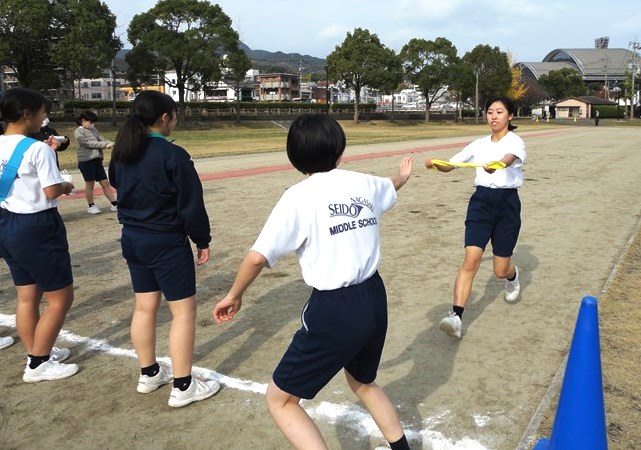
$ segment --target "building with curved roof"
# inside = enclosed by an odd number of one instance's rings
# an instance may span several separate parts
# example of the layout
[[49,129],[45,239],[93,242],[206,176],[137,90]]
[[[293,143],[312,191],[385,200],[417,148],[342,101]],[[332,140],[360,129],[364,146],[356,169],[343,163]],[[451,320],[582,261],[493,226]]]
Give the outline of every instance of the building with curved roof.
[[630,73],[635,53],[627,49],[616,48],[612,49],[604,48],[579,48],[575,49],[556,49],[550,52],[544,57],[542,62],[519,62],[515,65],[522,69],[522,76],[538,80],[541,75],[547,74],[551,71],[559,70],[565,68],[571,68],[577,70],[585,82],[602,82],[607,83],[625,80],[626,72]]

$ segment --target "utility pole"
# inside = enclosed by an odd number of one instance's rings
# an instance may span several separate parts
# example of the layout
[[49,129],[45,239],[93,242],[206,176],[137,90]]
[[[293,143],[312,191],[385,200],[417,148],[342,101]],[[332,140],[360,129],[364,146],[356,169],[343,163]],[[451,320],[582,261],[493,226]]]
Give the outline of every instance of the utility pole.
[[633,52],[631,66],[631,86],[630,109],[630,120],[634,119],[634,111],[636,90],[635,89],[635,76],[638,65],[637,51],[641,48],[641,44],[636,40],[629,43],[631,47]]
[[299,59],[299,65],[298,69],[299,77],[299,97],[301,101],[303,100],[302,85],[302,69],[303,71],[302,63],[302,59]]
[[117,125],[116,102],[116,70],[115,55],[112,61],[112,71],[111,69],[112,77],[112,123],[115,127]]
[[475,124],[477,124],[478,126],[479,120],[479,75],[481,70],[483,70],[484,66],[482,63],[479,67],[476,67],[475,72],[476,79],[475,86]]
[[605,100],[609,100],[609,96],[608,75],[608,63],[610,60],[610,56],[606,56],[601,60],[604,61],[604,64],[605,79],[604,81],[605,87],[604,85],[605,93]]
[[476,79],[475,84],[475,124],[477,124],[478,126],[479,121],[478,106],[479,100],[478,98],[479,94],[478,90],[479,78],[479,71],[478,67],[475,71],[475,75]]

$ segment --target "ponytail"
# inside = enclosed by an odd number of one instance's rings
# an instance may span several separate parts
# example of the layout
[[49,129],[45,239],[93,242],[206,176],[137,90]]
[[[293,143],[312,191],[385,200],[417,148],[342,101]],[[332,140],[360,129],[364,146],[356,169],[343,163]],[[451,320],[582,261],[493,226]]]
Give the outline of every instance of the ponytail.
[[509,122],[507,127],[508,131],[512,131],[518,128],[518,126],[514,125],[510,122]]
[[112,153],[112,159],[117,162],[128,163],[138,160],[142,155],[149,132],[149,128],[153,126],[165,113],[174,118],[177,114],[177,107],[175,101],[168,95],[155,91],[145,91],[137,95],[133,103],[131,112],[120,128],[117,135]]
[[139,159],[141,153],[148,134],[147,126],[135,115],[129,115],[118,131],[112,152],[111,158],[115,161],[124,163],[133,162]]

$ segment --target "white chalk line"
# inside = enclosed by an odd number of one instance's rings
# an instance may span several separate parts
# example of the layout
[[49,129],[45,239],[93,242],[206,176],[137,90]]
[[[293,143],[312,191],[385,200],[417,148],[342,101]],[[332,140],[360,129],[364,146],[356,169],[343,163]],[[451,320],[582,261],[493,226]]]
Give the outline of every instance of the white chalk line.
[[[321,401],[318,405],[304,408],[313,419],[322,420],[330,424],[340,423],[353,429],[359,436],[383,438],[377,426],[367,411],[351,403],[337,404],[325,401]],[[487,448],[478,442],[468,438],[457,441],[450,441],[439,432],[427,429],[417,430],[405,427],[406,436],[410,440],[421,440],[424,449],[437,450],[487,450]],[[102,340],[80,336],[63,329],[59,335],[59,339],[70,344],[83,347],[88,350],[110,355],[138,359],[134,349],[125,349],[112,346],[106,340]],[[265,395],[268,384],[230,377],[208,368],[193,366],[192,373],[198,378],[208,380],[216,380],[228,388]],[[15,315],[0,314],[0,326],[15,328]],[[170,357],[161,357],[157,360],[171,364]],[[434,422],[431,417],[423,421],[424,425]]]

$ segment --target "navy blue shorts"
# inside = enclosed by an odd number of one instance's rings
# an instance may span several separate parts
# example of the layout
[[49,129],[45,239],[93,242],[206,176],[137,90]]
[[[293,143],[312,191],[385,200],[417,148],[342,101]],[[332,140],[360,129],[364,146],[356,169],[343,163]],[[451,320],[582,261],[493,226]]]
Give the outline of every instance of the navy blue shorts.
[[195,264],[193,253],[187,236],[183,233],[163,233],[140,230],[123,227],[121,242],[122,253],[128,265],[133,287],[134,293],[144,293],[161,291],[167,301],[180,300],[196,295]]
[[371,278],[357,285],[329,291],[319,291],[314,289],[301,315],[302,326],[295,334],[291,343],[274,371],[273,381],[280,389],[292,395],[305,399],[312,399],[343,367],[358,381],[365,384],[375,381],[385,340],[387,328],[387,300],[385,287],[377,271]]
[[85,182],[107,180],[107,175],[103,166],[103,159],[99,158],[95,158],[88,161],[80,162],[78,163],[78,167],[82,175]]
[[58,290],[73,284],[72,270],[67,237],[65,225],[57,209],[53,208],[32,214],[15,214],[0,208],[0,254],[5,260],[9,268],[15,286],[24,286],[36,284],[44,293]]
[[521,205],[517,189],[497,189],[477,186],[475,193],[471,196],[468,206],[465,224],[465,246],[476,246],[485,250],[487,243],[491,241],[494,256],[501,257],[511,257],[517,242],[521,224],[520,212]]

